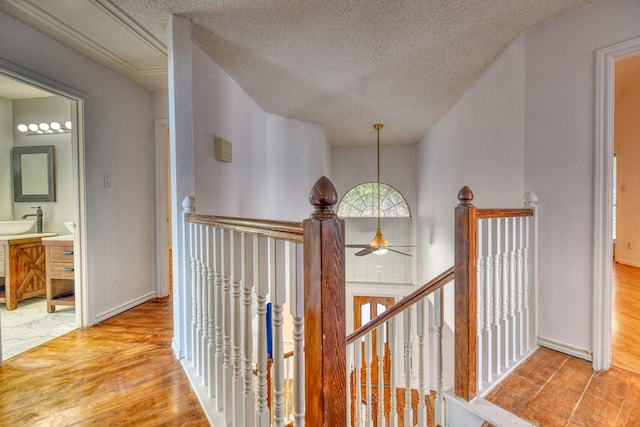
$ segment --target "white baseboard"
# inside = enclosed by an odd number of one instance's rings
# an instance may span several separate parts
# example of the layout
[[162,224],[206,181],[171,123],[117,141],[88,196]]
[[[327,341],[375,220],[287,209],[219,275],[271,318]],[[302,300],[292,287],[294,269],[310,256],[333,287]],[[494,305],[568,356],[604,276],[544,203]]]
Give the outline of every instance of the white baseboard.
[[174,357],[178,360],[184,359],[184,355],[178,343],[175,339],[175,337],[173,337],[171,343],[171,347],[174,354]]
[[617,263],[626,265],[634,267],[640,267],[640,263],[633,261],[626,260],[619,258],[616,261]]
[[104,312],[96,316],[94,323],[99,323],[134,307],[155,298],[156,294],[154,291],[130,301],[117,307]]
[[189,361],[183,358],[180,362],[181,362],[183,369],[189,380],[191,388],[196,396],[205,415],[211,426],[216,427],[224,427],[226,426],[224,414],[215,410],[216,402],[215,398],[209,398],[207,388],[202,385],[201,380],[195,368],[191,366]]
[[538,336],[537,340],[538,346],[544,347],[564,353],[571,356],[586,360],[592,363],[592,352],[587,350],[564,343],[547,338],[542,337]]

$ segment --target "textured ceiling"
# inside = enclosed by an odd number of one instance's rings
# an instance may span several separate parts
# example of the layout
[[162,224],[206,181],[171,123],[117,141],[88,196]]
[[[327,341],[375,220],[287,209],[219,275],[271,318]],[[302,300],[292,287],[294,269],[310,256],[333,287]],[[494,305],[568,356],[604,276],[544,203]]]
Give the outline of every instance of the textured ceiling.
[[[386,124],[381,136],[382,144],[417,142],[433,124],[516,38],[529,28],[593,2],[587,0],[304,0],[91,0],[95,3],[114,5],[155,39],[166,45],[166,28],[170,14],[178,14],[194,21],[194,40],[216,63],[226,70],[265,111],[323,125],[333,146],[375,144],[374,122]],[[66,3],[85,2],[90,0],[60,0]],[[21,0],[42,3],[51,0]],[[0,8],[10,0],[0,0]]]

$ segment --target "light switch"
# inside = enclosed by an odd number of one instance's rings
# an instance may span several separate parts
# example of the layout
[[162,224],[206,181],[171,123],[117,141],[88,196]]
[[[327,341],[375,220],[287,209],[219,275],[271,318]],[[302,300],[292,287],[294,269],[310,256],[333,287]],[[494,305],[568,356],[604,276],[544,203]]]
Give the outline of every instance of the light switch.
[[111,175],[109,174],[104,174],[104,187],[111,187]]

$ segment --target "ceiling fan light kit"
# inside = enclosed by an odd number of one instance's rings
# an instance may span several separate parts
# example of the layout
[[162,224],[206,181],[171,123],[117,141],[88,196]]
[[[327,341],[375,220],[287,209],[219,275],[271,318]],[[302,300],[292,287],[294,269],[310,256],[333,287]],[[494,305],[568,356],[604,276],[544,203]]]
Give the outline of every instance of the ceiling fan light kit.
[[354,254],[357,256],[362,256],[370,254],[381,255],[385,254],[390,251],[407,256],[411,256],[409,254],[392,249],[382,233],[380,222],[380,141],[380,131],[383,127],[383,124],[376,124],[372,127],[377,131],[377,228],[375,236],[367,245],[345,245],[348,247],[364,248]]

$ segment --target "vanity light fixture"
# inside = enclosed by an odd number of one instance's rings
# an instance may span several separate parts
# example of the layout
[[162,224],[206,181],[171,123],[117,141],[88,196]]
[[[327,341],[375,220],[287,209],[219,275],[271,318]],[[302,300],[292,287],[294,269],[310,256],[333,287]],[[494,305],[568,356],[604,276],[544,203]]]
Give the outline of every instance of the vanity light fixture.
[[20,124],[17,126],[17,130],[22,133],[29,135],[57,134],[60,133],[69,133],[72,127],[71,121],[67,121],[62,123],[54,121],[49,123],[43,122],[39,124],[34,123],[26,124]]

